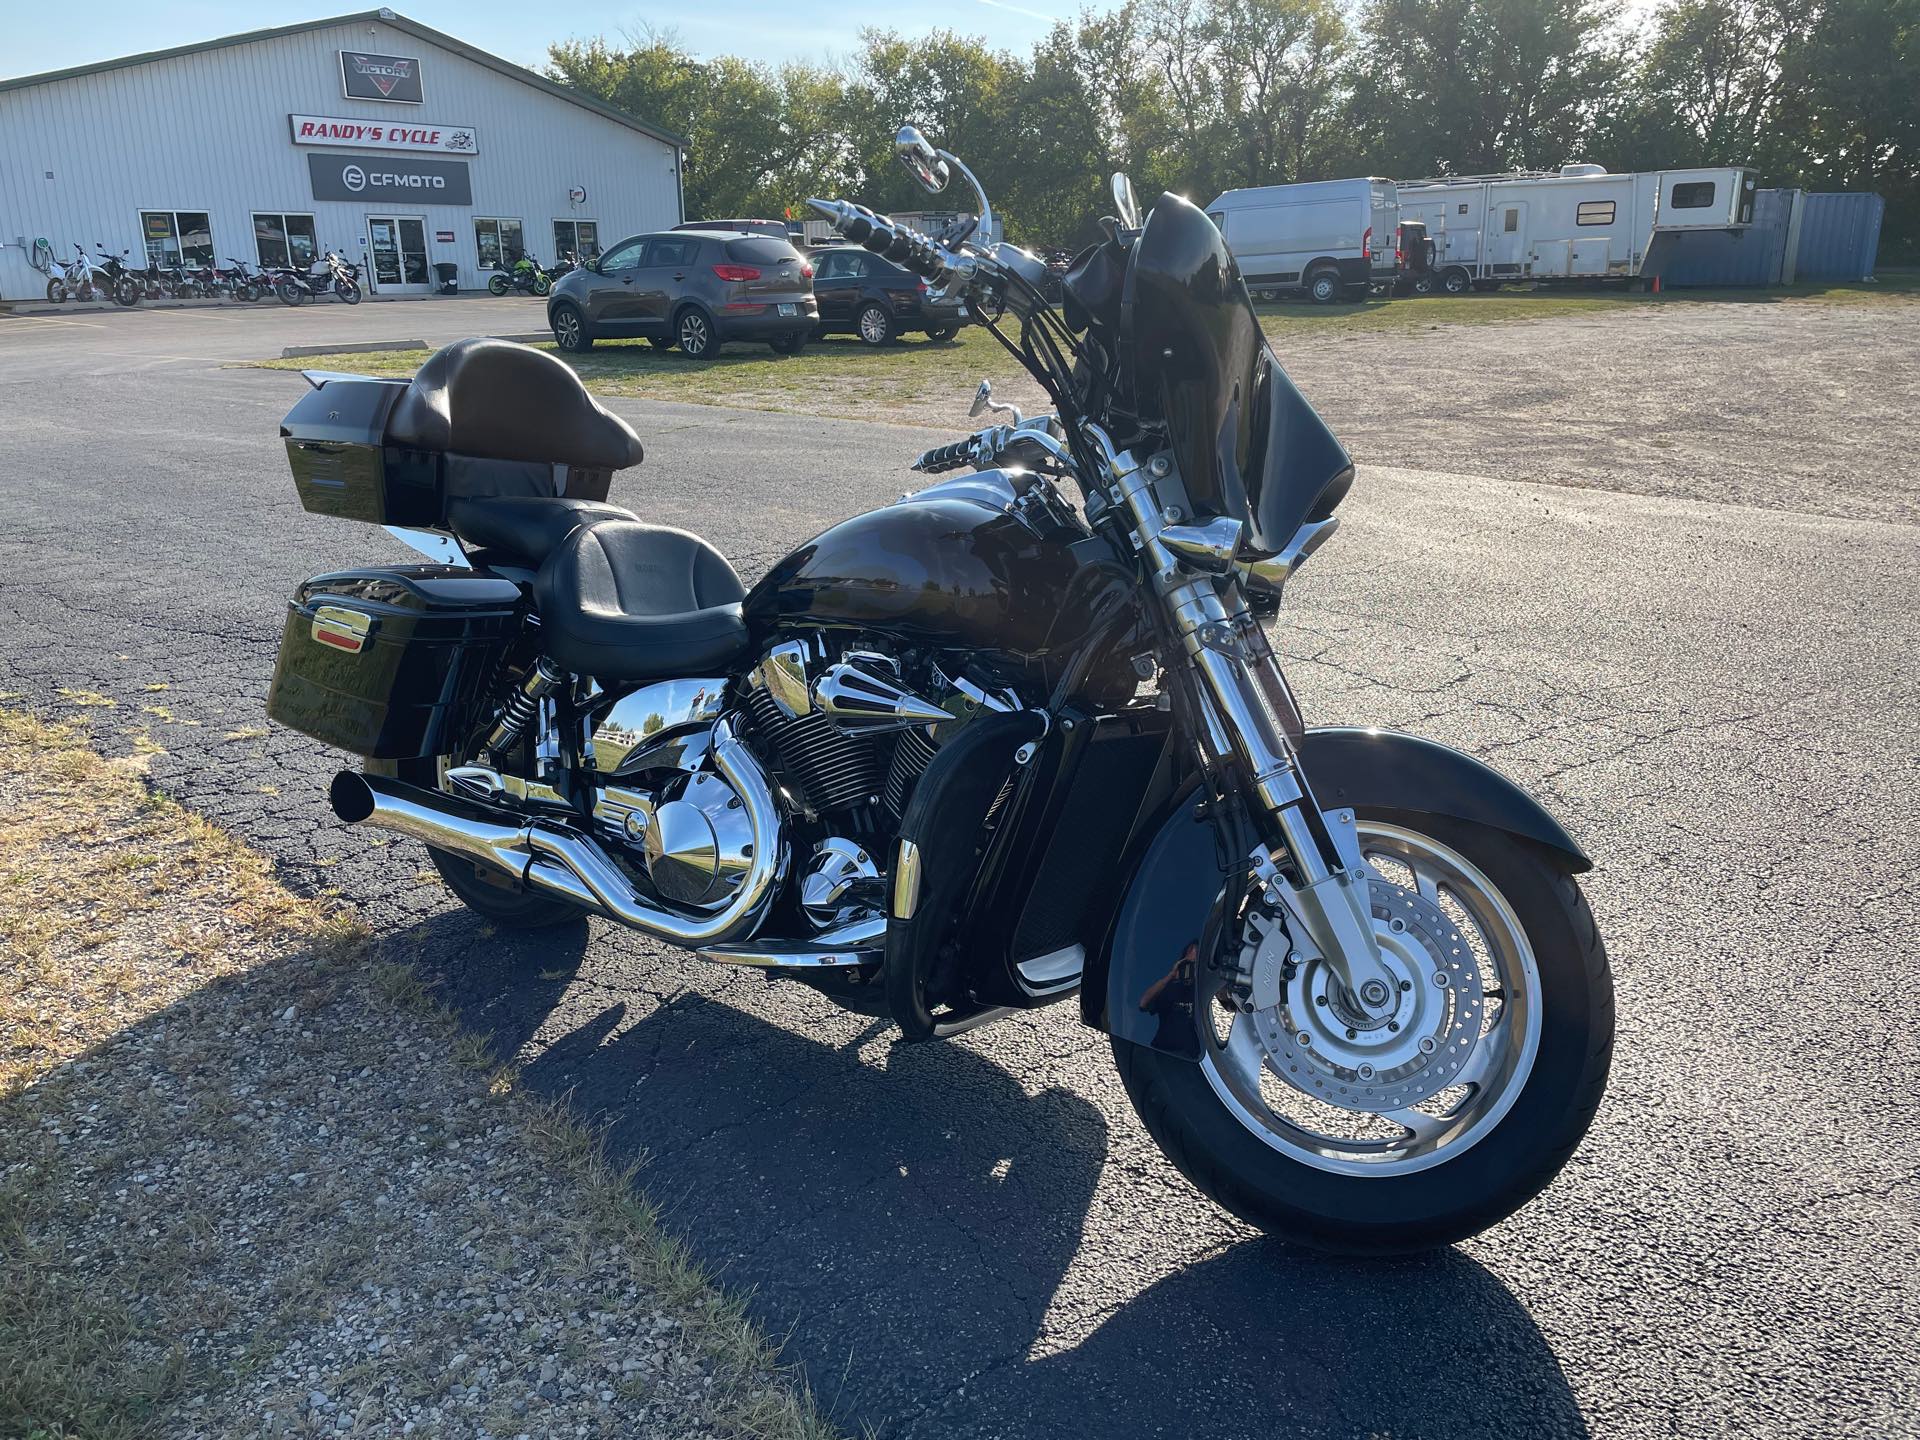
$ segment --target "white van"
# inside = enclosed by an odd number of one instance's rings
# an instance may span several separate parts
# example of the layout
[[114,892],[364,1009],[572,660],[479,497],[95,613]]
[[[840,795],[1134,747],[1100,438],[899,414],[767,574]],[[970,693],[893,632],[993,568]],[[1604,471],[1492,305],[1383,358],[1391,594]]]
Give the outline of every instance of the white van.
[[1321,304],[1365,292],[1373,283],[1392,284],[1396,270],[1395,238],[1400,219],[1395,183],[1377,176],[1233,190],[1224,193],[1206,208],[1237,259],[1247,285],[1253,291],[1301,290]]

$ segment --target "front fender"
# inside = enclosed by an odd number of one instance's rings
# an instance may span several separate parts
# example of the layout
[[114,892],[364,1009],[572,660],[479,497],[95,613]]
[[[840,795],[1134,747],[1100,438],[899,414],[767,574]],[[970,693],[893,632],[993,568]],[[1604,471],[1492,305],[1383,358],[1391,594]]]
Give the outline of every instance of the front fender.
[[[1082,982],[1082,1014],[1087,1023],[1128,1041],[1198,1059],[1192,976],[1198,952],[1230,878],[1239,872],[1242,860],[1219,841],[1214,822],[1198,813],[1204,794],[1192,786],[1175,796],[1132,857],[1132,876],[1100,954],[1091,959]],[[1568,875],[1590,870],[1593,863],[1552,816],[1518,785],[1474,757],[1429,740],[1379,729],[1329,728],[1308,730],[1299,747],[1301,767],[1322,808],[1357,807],[1437,816],[1489,826],[1538,845]]]

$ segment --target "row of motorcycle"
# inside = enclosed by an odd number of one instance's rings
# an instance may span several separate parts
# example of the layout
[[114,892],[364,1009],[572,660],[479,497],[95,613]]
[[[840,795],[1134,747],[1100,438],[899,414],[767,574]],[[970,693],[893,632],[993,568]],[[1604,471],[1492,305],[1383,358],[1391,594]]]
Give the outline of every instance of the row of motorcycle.
[[274,295],[287,305],[299,305],[331,294],[344,303],[358,304],[362,296],[358,266],[331,250],[310,268],[283,266],[253,269],[244,261],[228,256],[228,270],[208,264],[195,266],[150,264],[142,270],[127,264],[128,249],[115,256],[98,243],[91,257],[77,241],[73,260],[52,264],[45,293],[49,302],[110,300],[129,307],[144,299],[214,298],[252,303]]

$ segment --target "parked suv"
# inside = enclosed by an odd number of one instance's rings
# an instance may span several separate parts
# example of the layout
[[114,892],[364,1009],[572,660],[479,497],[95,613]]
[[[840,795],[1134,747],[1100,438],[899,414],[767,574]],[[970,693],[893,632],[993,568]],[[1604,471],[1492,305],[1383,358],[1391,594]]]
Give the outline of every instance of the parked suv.
[[547,317],[559,349],[575,353],[589,349],[596,339],[643,335],[661,348],[677,347],[690,358],[707,358],[728,340],[764,341],[781,354],[797,354],[818,322],[818,310],[812,290],[813,267],[785,240],[736,233],[688,231],[631,237],[556,283],[548,299]]
[[818,333],[852,332],[869,345],[883,346],[905,331],[923,331],[934,340],[951,339],[968,318],[966,308],[956,299],[932,300],[927,283],[889,261],[863,249],[849,247],[813,250],[814,292],[819,308]]

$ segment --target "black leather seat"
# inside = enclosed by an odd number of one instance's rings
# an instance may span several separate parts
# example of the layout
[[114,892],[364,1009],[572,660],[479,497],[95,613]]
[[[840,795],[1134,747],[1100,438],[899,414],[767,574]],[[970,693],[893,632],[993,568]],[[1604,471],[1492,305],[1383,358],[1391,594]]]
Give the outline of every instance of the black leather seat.
[[447,527],[466,545],[537,568],[577,527],[612,521],[637,521],[632,512],[607,503],[565,498],[497,496],[449,499],[446,506]]
[[605,681],[638,682],[711,671],[737,658],[749,643],[741,606],[746,591],[730,565],[712,546],[686,531],[612,520],[574,529],[551,554],[534,580],[546,653],[567,669]]
[[540,462],[603,471],[640,465],[644,451],[632,427],[597,404],[571,368],[548,353],[504,340],[472,337],[441,348],[423,365],[395,405],[387,423],[386,438],[391,445],[497,460]]

